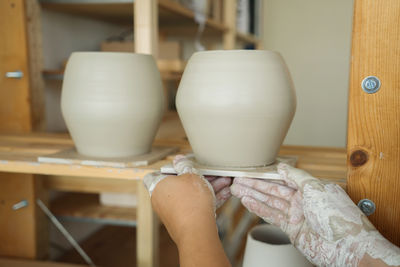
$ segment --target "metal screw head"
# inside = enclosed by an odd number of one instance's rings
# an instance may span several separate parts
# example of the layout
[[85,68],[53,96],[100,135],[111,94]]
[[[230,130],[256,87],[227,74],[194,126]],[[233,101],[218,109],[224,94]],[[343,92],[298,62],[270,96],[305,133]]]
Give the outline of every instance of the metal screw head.
[[12,208],[14,210],[18,210],[22,208],[26,207],[30,204],[29,203],[27,200],[23,200],[13,205]]
[[364,79],[361,84],[362,88],[366,93],[371,94],[375,93],[380,89],[381,83],[379,79],[375,76],[369,76],[365,78]]
[[368,216],[374,213],[376,209],[375,203],[372,201],[368,199],[363,199],[359,201],[358,206],[363,213]]

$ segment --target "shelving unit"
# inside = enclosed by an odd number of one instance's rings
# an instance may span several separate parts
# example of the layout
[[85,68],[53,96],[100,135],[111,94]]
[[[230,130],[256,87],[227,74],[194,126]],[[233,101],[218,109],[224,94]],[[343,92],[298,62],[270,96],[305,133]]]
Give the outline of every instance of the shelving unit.
[[[83,16],[123,25],[132,25],[133,13],[132,4],[135,4],[133,0],[119,0],[110,2],[102,0],[97,0],[83,2],[78,0],[69,1],[67,0],[40,0],[41,4],[43,8],[63,13]],[[198,25],[194,22],[194,12],[191,10],[172,0],[158,0],[158,20],[160,23],[160,31],[167,34],[179,35],[196,34]],[[231,28],[222,21],[218,21],[212,18],[207,18],[204,33],[206,35],[221,36]],[[261,45],[261,40],[253,35],[234,31],[237,40],[240,41],[253,44],[257,46]]]

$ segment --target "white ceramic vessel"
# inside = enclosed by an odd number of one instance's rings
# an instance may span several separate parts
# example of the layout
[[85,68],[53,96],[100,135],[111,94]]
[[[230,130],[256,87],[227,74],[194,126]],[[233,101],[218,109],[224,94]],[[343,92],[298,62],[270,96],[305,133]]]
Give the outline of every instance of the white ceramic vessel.
[[62,113],[78,152],[84,155],[95,157],[124,157],[144,154],[150,151],[152,143],[161,120],[164,108],[164,97],[160,75],[154,60],[152,56],[132,53],[84,52],[77,52],[72,54],[67,63],[62,89],[62,98],[61,103]]
[[231,50],[229,51],[209,51],[195,53],[189,60],[180,83],[176,100],[177,109],[197,161],[202,164],[223,167],[252,167],[268,165],[274,162],[280,147],[286,135],[294,115],[296,106],[296,97],[292,81],[287,67],[279,53],[270,51],[252,50]]
[[313,266],[290,242],[287,236],[277,227],[272,225],[263,224],[254,227],[249,233],[247,239],[243,263],[243,267],[263,267],[267,266],[276,267],[309,267]]

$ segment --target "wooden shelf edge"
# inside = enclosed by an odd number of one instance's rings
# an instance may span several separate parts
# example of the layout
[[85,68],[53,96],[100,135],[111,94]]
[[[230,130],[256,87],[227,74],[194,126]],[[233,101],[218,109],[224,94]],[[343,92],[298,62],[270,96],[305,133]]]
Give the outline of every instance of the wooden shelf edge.
[[[171,79],[175,77],[179,78],[182,74],[186,65],[186,62],[181,60],[165,60],[159,59],[161,60],[157,60],[157,65],[159,70],[162,75],[162,77],[167,79]],[[41,72],[45,80],[62,80],[64,77],[64,70],[60,69],[58,70],[46,69]],[[171,76],[171,73],[175,75],[176,76]]]

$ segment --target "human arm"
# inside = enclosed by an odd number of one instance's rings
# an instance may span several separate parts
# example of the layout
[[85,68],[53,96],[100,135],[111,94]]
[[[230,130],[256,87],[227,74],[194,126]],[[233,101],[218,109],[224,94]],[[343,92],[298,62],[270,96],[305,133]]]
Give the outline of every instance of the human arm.
[[168,176],[158,183],[152,194],[151,201],[154,210],[159,216],[178,248],[180,261],[180,266],[186,267],[193,266],[230,266],[218,236],[218,232],[215,219],[215,203],[213,195],[205,181],[197,175],[193,174],[183,174],[178,176]]
[[216,205],[221,205],[230,195],[229,185],[231,184],[231,179],[211,177],[207,180],[195,174],[196,170],[188,167],[188,162],[183,160],[181,156],[174,161],[175,168],[180,175],[176,176],[165,176],[158,174],[153,174],[146,176],[144,181],[151,194],[151,200],[153,208],[165,225],[171,237],[177,245],[179,253],[180,262],[180,266],[231,266],[225,254],[221,243],[219,239],[215,216]]
[[386,264],[390,266],[396,266],[400,264],[400,250],[384,238],[375,228],[341,188],[337,185],[324,183],[305,172],[281,163],[278,168],[282,181],[276,182],[244,178],[235,178],[231,190],[233,195],[239,197],[246,208],[255,213],[266,221],[278,226],[288,235],[292,243],[313,263],[320,266],[381,266],[378,264]]

